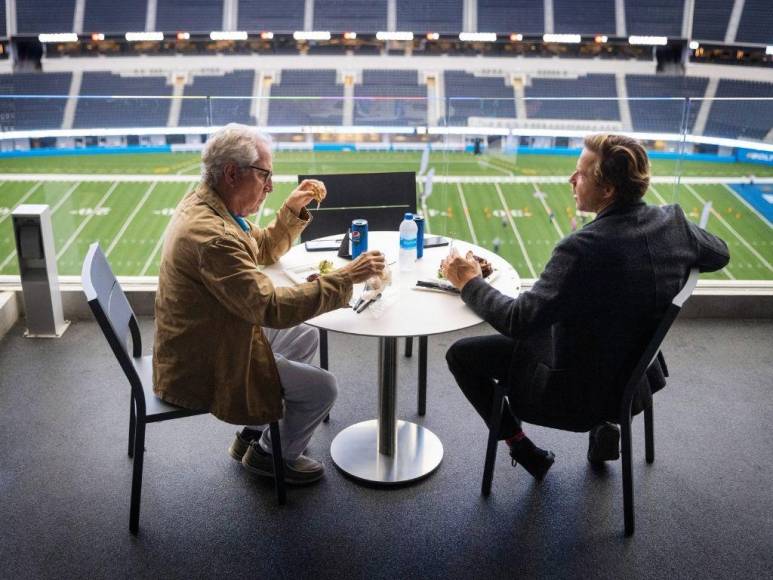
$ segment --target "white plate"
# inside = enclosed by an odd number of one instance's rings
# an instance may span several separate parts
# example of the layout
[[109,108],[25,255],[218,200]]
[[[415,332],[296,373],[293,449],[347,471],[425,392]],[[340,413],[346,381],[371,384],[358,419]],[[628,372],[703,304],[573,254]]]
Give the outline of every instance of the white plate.
[[284,274],[295,284],[300,284],[308,282],[307,277],[312,274],[319,274],[319,262],[314,263],[291,267],[288,267],[283,270]]

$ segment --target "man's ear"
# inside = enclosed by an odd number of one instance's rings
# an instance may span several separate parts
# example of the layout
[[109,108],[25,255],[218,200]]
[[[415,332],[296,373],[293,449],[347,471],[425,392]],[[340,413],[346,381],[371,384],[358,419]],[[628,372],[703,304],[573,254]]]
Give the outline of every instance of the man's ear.
[[603,199],[608,200],[612,200],[616,197],[614,188],[611,186],[606,186],[602,188],[603,194]]
[[227,185],[232,186],[234,185],[237,178],[239,169],[237,165],[233,163],[225,163],[223,170],[223,177]]

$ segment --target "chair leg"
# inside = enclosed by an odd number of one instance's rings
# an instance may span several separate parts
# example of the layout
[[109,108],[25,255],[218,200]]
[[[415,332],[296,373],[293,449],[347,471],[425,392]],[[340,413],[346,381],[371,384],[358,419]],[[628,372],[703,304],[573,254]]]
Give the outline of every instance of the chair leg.
[[504,398],[503,388],[497,383],[495,388],[489,425],[490,425],[484,467],[484,471],[481,491],[483,496],[489,496],[491,491],[498,439],[498,435],[501,427],[502,413]]
[[128,448],[128,456],[133,457],[135,433],[136,420],[135,411],[135,400],[132,392],[130,403],[130,420],[129,425]]
[[[325,370],[329,370],[328,347],[328,333],[326,329],[319,329],[319,339],[320,367]],[[323,422],[328,423],[330,419],[329,412],[324,418]]]
[[627,421],[621,421],[621,445],[623,484],[625,535],[629,536],[633,535],[635,526],[633,481],[632,468],[631,420],[629,416]]
[[405,356],[406,358],[410,358],[412,357],[413,347],[413,337],[406,337],[405,340]]
[[286,502],[286,494],[284,476],[284,463],[282,453],[280,436],[278,422],[274,421],[269,424],[272,446],[272,452],[275,486],[278,504],[283,506]]
[[138,419],[136,423],[136,429],[134,445],[133,469],[131,495],[130,516],[130,531],[133,535],[137,535],[140,509],[142,478],[144,453],[145,428],[145,424],[143,420]]
[[423,417],[426,413],[426,402],[427,380],[427,362],[428,340],[428,336],[419,337],[418,394],[418,415]]
[[653,406],[651,405],[644,410],[645,444],[645,454],[646,462],[649,464],[653,463],[655,458],[654,441],[654,431],[653,410]]

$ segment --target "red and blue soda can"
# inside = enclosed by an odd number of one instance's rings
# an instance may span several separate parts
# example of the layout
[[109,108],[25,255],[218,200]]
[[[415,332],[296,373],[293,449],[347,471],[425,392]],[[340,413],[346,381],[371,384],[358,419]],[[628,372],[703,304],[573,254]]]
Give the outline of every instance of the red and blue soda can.
[[417,241],[416,243],[417,259],[423,258],[424,240],[425,220],[423,216],[416,214],[414,216],[414,221],[417,226]]
[[368,222],[364,219],[356,219],[352,221],[351,232],[351,253],[352,259],[356,258],[361,254],[368,251]]

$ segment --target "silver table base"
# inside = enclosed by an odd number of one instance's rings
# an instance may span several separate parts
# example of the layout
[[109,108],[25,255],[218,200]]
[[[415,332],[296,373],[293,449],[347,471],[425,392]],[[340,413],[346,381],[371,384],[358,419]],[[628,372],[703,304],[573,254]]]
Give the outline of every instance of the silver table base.
[[359,480],[386,485],[401,484],[417,480],[427,476],[437,468],[442,460],[443,450],[442,444],[437,436],[429,430],[416,424],[400,420],[396,421],[396,445],[392,456],[378,452],[378,421],[374,419],[355,424],[345,429],[336,436],[331,445],[331,456],[337,467],[349,475]]
[[443,450],[441,442],[436,435],[427,429],[416,424],[396,419],[397,393],[396,385],[397,365],[397,337],[381,337],[379,348],[379,374],[378,419],[362,422],[349,427],[337,435],[331,446],[332,459],[341,470],[357,479],[386,485],[405,483],[420,479],[432,473],[442,460]]

